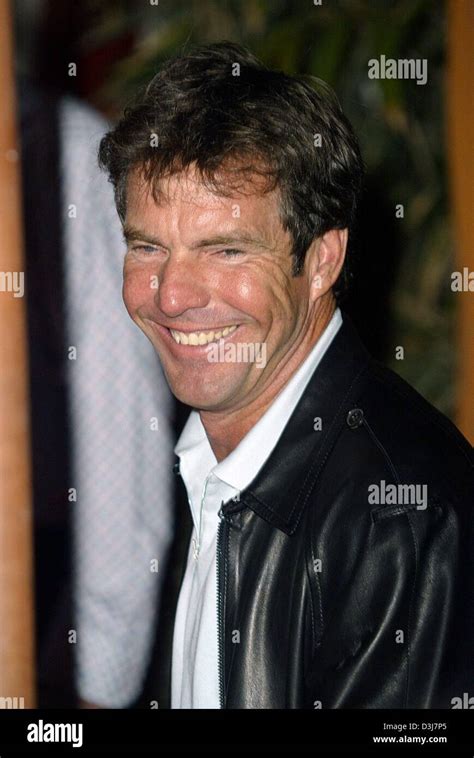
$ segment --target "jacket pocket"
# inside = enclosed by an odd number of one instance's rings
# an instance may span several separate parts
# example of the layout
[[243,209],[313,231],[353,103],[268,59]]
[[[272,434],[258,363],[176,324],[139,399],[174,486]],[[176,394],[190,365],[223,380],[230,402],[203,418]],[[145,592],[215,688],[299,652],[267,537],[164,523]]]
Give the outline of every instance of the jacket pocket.
[[416,510],[424,511],[429,509],[431,510],[436,509],[443,510],[442,506],[437,502],[427,503],[426,508],[420,508],[416,503],[400,505],[401,504],[396,504],[381,506],[371,510],[371,517],[373,522],[376,523],[384,519],[403,514]]

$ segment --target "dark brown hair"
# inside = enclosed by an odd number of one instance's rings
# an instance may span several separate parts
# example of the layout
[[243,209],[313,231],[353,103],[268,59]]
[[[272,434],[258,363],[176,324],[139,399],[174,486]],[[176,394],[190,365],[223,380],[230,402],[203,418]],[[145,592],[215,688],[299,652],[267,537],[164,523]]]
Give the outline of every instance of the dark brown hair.
[[[363,175],[363,165],[356,137],[331,88],[318,78],[290,76],[267,68],[245,48],[228,41],[194,48],[168,61],[128,106],[118,124],[102,138],[99,151],[99,165],[107,171],[114,187],[116,207],[122,223],[125,219],[127,177],[131,168],[140,168],[156,199],[160,179],[194,164],[204,182],[214,191],[229,195],[242,179],[256,174],[266,176],[267,189],[278,188],[280,193],[280,215],[283,226],[293,237],[293,275],[299,275],[303,269],[305,254],[313,239],[334,228],[352,228]],[[348,277],[347,261],[333,289],[338,298],[346,288]],[[236,180],[229,184],[229,172]]]

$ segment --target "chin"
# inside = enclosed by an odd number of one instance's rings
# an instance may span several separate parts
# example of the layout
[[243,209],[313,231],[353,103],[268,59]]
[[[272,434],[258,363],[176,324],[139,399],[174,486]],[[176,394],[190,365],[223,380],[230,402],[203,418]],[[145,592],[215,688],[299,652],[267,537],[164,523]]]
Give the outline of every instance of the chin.
[[192,408],[199,411],[206,411],[219,410],[221,407],[221,403],[217,402],[215,397],[211,399],[206,394],[205,396],[199,393],[194,393],[180,392],[172,390],[172,392],[179,401]]
[[230,400],[236,393],[229,388],[225,388],[221,386],[215,390],[212,389],[212,385],[208,382],[199,383],[198,378],[194,386],[190,386],[189,381],[185,384],[171,381],[168,382],[172,393],[179,401],[197,410],[220,410],[226,408]]

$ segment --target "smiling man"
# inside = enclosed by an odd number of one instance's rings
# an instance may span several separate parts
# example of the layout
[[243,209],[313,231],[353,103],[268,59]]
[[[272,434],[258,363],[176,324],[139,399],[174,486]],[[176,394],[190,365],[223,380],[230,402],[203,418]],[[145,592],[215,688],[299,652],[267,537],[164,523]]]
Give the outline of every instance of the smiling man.
[[[221,197],[204,187],[193,165],[162,183],[166,199],[158,205],[140,181],[135,170],[131,172],[127,193],[128,201],[124,234],[129,246],[125,261],[124,298],[131,316],[154,344],[173,392],[184,403],[198,409],[210,443],[218,461],[228,456],[260,418],[308,355],[333,316],[336,305],[331,290],[343,263],[347,231],[332,230],[313,241],[306,255],[305,271],[299,276],[292,275],[292,238],[279,221],[279,199],[277,190],[258,195],[251,181],[241,188],[243,196]],[[215,342],[222,344],[265,344],[267,365],[262,369],[257,363],[231,362],[216,363],[211,357]],[[224,172],[221,180],[228,183]]]
[[[192,409],[175,449],[192,519],[192,532],[174,617],[170,683],[172,708],[450,708],[474,680],[472,642],[474,629],[472,551],[472,448],[457,429],[397,376],[371,358],[338,302],[347,279],[346,249],[362,180],[362,163],[356,139],[332,92],[321,81],[308,81],[267,69],[245,49],[228,42],[193,50],[166,63],[101,143],[100,161],[112,180],[126,243],[123,296],[130,315],[155,346],[173,394]],[[427,493],[421,504],[415,493]]]

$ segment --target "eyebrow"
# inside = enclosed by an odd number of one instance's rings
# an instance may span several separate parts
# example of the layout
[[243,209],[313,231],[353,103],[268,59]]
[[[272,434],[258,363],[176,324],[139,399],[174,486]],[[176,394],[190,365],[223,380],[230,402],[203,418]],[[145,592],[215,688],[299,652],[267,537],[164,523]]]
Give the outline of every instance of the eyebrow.
[[[218,245],[225,245],[238,243],[243,244],[247,244],[266,249],[272,249],[271,246],[264,242],[261,238],[253,236],[239,230],[235,230],[226,235],[219,235],[209,238],[200,240],[194,243],[191,247],[192,250]],[[138,240],[167,249],[157,237],[146,233],[129,225],[124,225],[123,230],[123,237],[126,244]]]
[[159,240],[159,239],[129,225],[124,225],[122,231],[124,242],[128,243],[139,240],[161,247],[165,247]]

